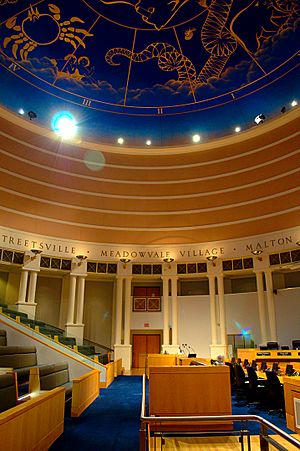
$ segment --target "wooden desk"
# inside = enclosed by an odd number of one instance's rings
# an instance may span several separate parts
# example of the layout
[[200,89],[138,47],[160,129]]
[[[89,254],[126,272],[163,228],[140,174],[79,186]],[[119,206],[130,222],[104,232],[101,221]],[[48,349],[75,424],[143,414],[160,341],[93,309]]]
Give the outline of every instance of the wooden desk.
[[[300,435],[300,427],[296,427],[295,414],[295,408],[294,399],[300,399],[300,376],[283,376],[284,387],[285,407],[286,411],[286,415],[287,427]],[[298,412],[300,409],[298,406]]]
[[[228,366],[170,366],[166,367],[149,367],[149,414],[157,416],[176,416],[199,415],[231,415],[232,411],[231,400],[230,375]],[[177,423],[169,426],[165,425],[166,430],[192,430],[231,429],[233,425],[229,422],[219,423],[202,423],[201,426],[194,423]]]
[[[149,368],[152,367],[158,367],[163,366],[176,365],[176,361],[177,355],[175,354],[147,354],[147,364],[146,373],[148,377],[149,375]],[[140,357],[142,356],[141,354]]]
[[248,349],[238,349],[237,352],[238,358],[241,358],[242,362],[246,359],[251,363],[252,360],[261,361],[289,362],[300,362],[300,350],[260,350],[256,348],[250,348]]

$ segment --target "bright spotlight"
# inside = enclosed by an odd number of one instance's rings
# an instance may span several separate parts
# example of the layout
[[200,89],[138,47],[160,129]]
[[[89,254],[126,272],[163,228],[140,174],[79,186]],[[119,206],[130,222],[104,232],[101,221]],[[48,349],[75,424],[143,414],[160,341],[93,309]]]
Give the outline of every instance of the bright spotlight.
[[147,146],[150,146],[152,144],[151,140],[147,140],[146,143]]
[[23,115],[25,114],[25,112],[23,108],[21,108],[18,110],[18,114]]
[[257,124],[263,123],[265,119],[265,116],[262,114],[257,115],[254,119],[254,122]]
[[52,127],[54,131],[64,139],[71,139],[76,133],[77,129],[74,118],[70,113],[66,112],[61,112],[63,113],[57,113],[53,118],[52,123]]
[[124,143],[124,139],[121,137],[119,137],[117,141],[118,143],[118,144],[122,145]]
[[293,107],[297,106],[298,102],[295,100],[294,99],[291,103],[292,108]]
[[194,143],[196,143],[200,142],[201,138],[199,134],[194,134],[196,135],[193,135],[192,139]]
[[235,126],[235,132],[238,133],[241,131],[241,127],[237,126],[236,128]]

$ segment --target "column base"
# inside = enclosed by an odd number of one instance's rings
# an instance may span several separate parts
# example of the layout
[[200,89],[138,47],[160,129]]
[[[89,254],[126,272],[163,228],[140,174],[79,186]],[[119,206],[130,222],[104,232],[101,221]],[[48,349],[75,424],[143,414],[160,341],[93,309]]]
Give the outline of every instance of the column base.
[[218,355],[221,355],[225,357],[223,358],[227,358],[228,356],[228,349],[227,345],[223,345],[219,344],[221,345],[210,345],[210,355],[212,359],[216,359]]
[[66,324],[65,327],[66,332],[67,336],[75,337],[77,340],[77,344],[81,345],[83,342],[83,336],[84,328],[84,324]]
[[16,303],[16,304],[18,312],[26,313],[30,319],[35,319],[36,309],[37,303],[19,302]]
[[180,354],[180,349],[179,345],[162,345],[161,348],[161,353],[164,354]]
[[115,362],[116,360],[121,358],[122,360],[122,367],[124,367],[128,372],[131,368],[132,364],[132,345],[116,345],[115,343],[114,348],[114,358]]

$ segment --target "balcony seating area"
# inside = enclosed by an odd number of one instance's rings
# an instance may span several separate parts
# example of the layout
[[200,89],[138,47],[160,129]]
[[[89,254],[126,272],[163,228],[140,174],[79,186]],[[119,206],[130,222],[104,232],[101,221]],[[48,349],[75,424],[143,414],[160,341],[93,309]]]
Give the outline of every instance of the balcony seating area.
[[[42,334],[55,341],[60,343],[65,346],[67,346],[86,357],[105,365],[110,361],[110,350],[104,348],[98,349],[97,345],[89,343],[88,340],[83,340],[83,343],[78,343],[75,337],[67,336],[64,330],[55,326],[46,323],[46,322],[38,320],[30,319],[27,314],[13,309],[6,304],[0,302],[0,312],[22,324],[23,325],[35,330],[37,332]],[[2,339],[0,334],[0,346]]]

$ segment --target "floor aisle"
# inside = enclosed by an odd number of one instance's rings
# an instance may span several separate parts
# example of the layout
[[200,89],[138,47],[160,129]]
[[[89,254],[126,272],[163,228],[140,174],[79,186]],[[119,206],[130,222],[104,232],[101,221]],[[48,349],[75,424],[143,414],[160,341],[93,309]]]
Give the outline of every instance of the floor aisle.
[[120,376],[106,389],[101,389],[100,395],[86,411],[78,418],[66,418],[65,423],[65,430],[61,437],[51,446],[51,451],[55,451],[59,450],[66,451],[138,451],[139,447],[139,424],[141,404],[142,380],[141,376]]
[[[65,417],[65,430],[61,437],[51,446],[51,451],[124,451],[139,451],[139,435],[142,387],[142,376],[120,376],[106,389],[101,389],[100,395],[88,409],[78,418]],[[188,440],[182,437],[174,439],[168,439],[163,449],[170,450],[192,451],[197,450],[213,450],[240,449],[237,437],[229,437],[195,438]],[[270,415],[265,411],[237,405],[233,396],[233,414],[253,414],[261,416],[289,433],[293,432],[286,428],[285,417],[280,418],[277,414]],[[249,428],[252,434],[258,434],[259,430],[258,426],[251,424]],[[253,447],[252,451],[256,451],[258,447]],[[253,436],[253,442],[258,439]],[[160,450],[160,445],[155,449]],[[286,449],[295,449],[291,447]]]

